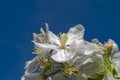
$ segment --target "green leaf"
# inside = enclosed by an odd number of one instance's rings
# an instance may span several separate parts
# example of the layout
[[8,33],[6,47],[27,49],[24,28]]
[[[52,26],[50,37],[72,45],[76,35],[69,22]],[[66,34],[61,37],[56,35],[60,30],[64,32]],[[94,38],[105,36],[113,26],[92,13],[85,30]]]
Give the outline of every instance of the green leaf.
[[104,56],[103,55],[104,61],[104,70],[107,74],[108,73],[112,74],[112,76],[116,76],[117,74],[117,72],[114,65],[112,63],[108,57]]

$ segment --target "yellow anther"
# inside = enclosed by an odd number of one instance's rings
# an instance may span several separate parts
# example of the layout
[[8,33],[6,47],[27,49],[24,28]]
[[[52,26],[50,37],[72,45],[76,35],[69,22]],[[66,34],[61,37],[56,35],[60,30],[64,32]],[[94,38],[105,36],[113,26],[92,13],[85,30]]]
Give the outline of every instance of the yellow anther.
[[64,73],[65,77],[69,77],[75,75],[79,72],[79,70],[75,68],[75,64],[74,64],[70,66],[70,65],[66,63],[64,64],[65,68]]
[[106,49],[107,48],[112,49],[113,45],[111,44],[105,44]]
[[69,68],[65,70],[64,73],[66,77],[71,77],[69,76],[76,75],[78,72],[78,70],[74,68]]
[[39,54],[42,50],[42,49],[35,47],[34,51],[35,51],[36,54]]

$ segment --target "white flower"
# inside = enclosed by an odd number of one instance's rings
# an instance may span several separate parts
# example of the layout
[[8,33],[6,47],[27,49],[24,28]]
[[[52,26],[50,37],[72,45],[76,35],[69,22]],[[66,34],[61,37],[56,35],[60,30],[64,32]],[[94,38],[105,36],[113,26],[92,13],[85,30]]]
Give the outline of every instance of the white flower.
[[60,35],[60,37],[58,37],[53,33],[50,31],[48,31],[49,39],[50,44],[46,43],[48,44],[39,43],[35,42],[33,43],[40,48],[47,50],[53,50],[52,59],[58,62],[65,62],[72,59],[75,55],[80,55],[82,54],[83,56],[84,48],[84,40],[82,39],[84,34],[84,27],[81,25],[77,25],[73,27],[67,32],[69,33]]
[[110,39],[104,44],[103,44],[96,39],[94,39],[90,42],[84,40],[83,38],[85,30],[83,26],[79,24],[69,29],[70,30],[66,33],[60,33],[58,36],[53,33],[54,32],[49,31],[49,28],[47,22],[46,25],[46,32],[41,28],[40,32],[42,32],[39,34],[33,33],[33,41],[32,41],[35,45],[34,51],[33,53],[37,54],[36,57],[31,60],[27,61],[25,65],[25,72],[21,79],[22,80],[67,80],[71,77],[75,80],[88,80],[88,78],[92,78],[96,79],[97,76],[99,79],[98,75],[103,73],[103,75],[104,75],[102,80],[115,80],[118,78],[120,78],[120,53],[118,49],[118,45],[111,39]]
[[[40,76],[40,73],[36,73],[34,72],[38,69],[41,70],[39,69],[44,69],[45,67],[45,65],[41,65],[43,64],[39,61],[42,59],[47,60],[48,57],[46,56],[50,54],[45,54],[48,53],[48,50],[45,50],[40,48],[35,45],[35,49],[33,50],[36,52],[32,52],[38,55],[37,56],[31,60],[26,62],[25,68],[25,70],[26,68],[25,73],[21,79],[22,80],[42,80]],[[40,30],[41,33],[39,34],[33,33],[33,41],[39,43],[48,43],[48,39],[47,32],[46,34],[42,28]],[[48,32],[48,26],[46,23],[46,28]],[[47,80],[49,79],[50,80],[52,79],[48,78]]]
[[69,50],[57,49],[56,52],[54,51],[51,57],[52,59],[58,62],[65,62],[71,60],[75,57],[78,56],[82,56],[84,52],[84,46],[83,48],[84,43],[83,45],[84,41],[82,40],[78,40],[80,41],[74,41],[74,44],[70,44],[70,45],[68,49]]

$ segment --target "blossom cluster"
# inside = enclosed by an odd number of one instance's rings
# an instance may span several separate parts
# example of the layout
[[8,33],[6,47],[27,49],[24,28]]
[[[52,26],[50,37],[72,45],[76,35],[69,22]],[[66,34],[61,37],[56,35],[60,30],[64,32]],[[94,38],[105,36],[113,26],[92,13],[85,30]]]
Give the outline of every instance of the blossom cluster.
[[92,42],[84,40],[84,34],[85,30],[83,26],[80,24],[77,25],[69,29],[70,30],[66,33],[61,33],[57,35],[50,31],[47,22],[46,25],[46,31],[44,31],[41,27],[40,32],[40,34],[33,33],[33,38],[32,42],[34,43],[34,50],[33,54],[37,55],[31,60],[26,62],[25,67],[25,72],[21,79],[22,80],[70,80],[68,79],[72,78],[72,80],[120,80],[120,53],[118,47],[118,45],[111,39],[110,39],[104,43],[99,42],[96,38],[91,41]]

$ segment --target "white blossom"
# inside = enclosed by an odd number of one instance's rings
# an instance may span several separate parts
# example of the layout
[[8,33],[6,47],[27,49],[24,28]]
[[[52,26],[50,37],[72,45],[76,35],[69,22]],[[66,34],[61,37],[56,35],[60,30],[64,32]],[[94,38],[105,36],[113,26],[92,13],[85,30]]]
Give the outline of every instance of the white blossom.
[[[36,56],[31,60],[27,61],[25,65],[25,70],[24,74],[21,78],[21,80],[69,80],[70,76],[71,78],[72,76],[73,80],[89,80],[89,79],[90,78],[94,78],[90,80],[98,80],[96,79],[100,78],[100,80],[120,80],[120,52],[117,44],[114,40],[110,39],[106,42],[104,44],[100,42],[99,41],[98,39],[94,39],[90,42],[83,39],[85,30],[83,26],[80,24],[77,25],[69,29],[70,30],[66,33],[60,33],[58,36],[53,33],[53,32],[49,30],[48,24],[46,22],[46,33],[41,27],[40,31],[41,33],[39,34],[33,33],[33,41],[32,41],[34,44],[34,52],[33,52]],[[102,77],[100,76],[101,74],[102,76]]]
[[[50,31],[48,32],[49,38],[49,40],[50,44],[47,43],[47,44],[38,43],[34,42],[36,46],[38,46],[40,48],[48,50],[54,50],[52,56],[51,56],[53,60],[57,61],[58,62],[65,62],[73,58],[76,54],[81,54],[79,55],[83,54],[84,46],[83,47],[84,43],[84,42],[82,38],[84,34],[84,29],[82,25],[76,25],[75,27],[71,28],[68,32],[68,34],[63,34],[59,37],[55,35],[55,34]],[[69,39],[64,39],[67,38]]]

